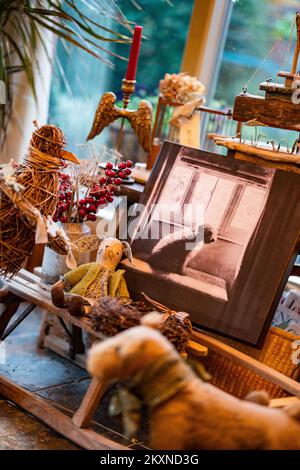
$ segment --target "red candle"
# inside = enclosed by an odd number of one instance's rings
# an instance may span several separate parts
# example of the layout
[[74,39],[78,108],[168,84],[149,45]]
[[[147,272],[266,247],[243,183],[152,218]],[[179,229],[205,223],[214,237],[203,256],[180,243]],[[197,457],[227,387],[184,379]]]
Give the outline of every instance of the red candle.
[[135,80],[138,60],[140,48],[141,39],[143,27],[141,26],[135,26],[134,31],[133,37],[128,64],[125,78],[128,80]]

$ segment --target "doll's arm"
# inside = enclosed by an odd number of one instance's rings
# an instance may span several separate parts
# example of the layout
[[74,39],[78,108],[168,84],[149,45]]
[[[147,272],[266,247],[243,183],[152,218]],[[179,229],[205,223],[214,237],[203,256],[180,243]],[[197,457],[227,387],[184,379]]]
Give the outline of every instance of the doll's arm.
[[88,271],[90,267],[90,263],[88,263],[80,266],[64,274],[63,279],[70,287],[72,287],[78,283],[85,275]]
[[124,277],[125,270],[123,270],[119,269],[111,275],[109,282],[109,295],[112,297],[122,297],[129,298],[130,296],[127,287],[126,281]]
[[64,280],[60,280],[52,286],[51,291],[51,298],[54,305],[59,308],[67,308],[70,314],[76,316],[80,316],[85,314],[85,306],[90,304],[82,296],[75,294],[71,294],[65,293],[65,284]]

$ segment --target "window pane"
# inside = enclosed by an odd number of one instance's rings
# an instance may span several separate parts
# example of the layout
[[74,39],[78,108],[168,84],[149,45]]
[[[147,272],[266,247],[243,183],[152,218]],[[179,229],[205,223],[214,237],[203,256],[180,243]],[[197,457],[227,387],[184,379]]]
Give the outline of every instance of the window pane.
[[[119,5],[129,19],[135,23],[144,26],[143,34],[148,38],[142,44],[137,73],[137,90],[142,96],[145,92],[149,95],[157,94],[159,80],[163,78],[165,73],[175,73],[179,72],[187,34],[191,14],[194,1],[192,0],[179,1],[177,0],[170,2],[162,0],[152,0],[151,2],[144,0],[136,0],[144,8],[138,11],[134,6],[132,0],[120,0]],[[116,69],[109,72],[109,79],[110,89],[120,96],[120,87],[122,78],[124,78],[127,64],[119,61],[116,65]],[[114,50],[124,55],[128,55],[127,49],[120,45],[116,45]]]
[[170,210],[173,216],[179,212],[183,206],[186,194],[193,176],[194,170],[191,168],[178,165],[174,167],[171,174],[166,183],[159,199],[158,204],[153,212],[153,216],[159,220],[165,219],[166,220],[170,220]]
[[207,223],[219,229],[224,216],[225,211],[229,204],[232,198],[233,193],[236,187],[236,182],[229,179],[219,178],[218,183],[216,187],[212,198],[205,214]]
[[245,190],[239,202],[239,204],[232,218],[230,225],[234,228],[245,230],[249,232],[253,230],[256,224],[264,206],[266,194],[266,191],[261,189],[249,186],[245,188]]
[[[263,91],[259,91],[259,84],[267,79],[271,78],[275,81],[280,82],[284,81],[276,76],[280,70],[290,70],[294,51],[296,34],[293,25],[296,10],[299,5],[299,0],[243,0],[239,0],[234,3],[218,79],[216,88],[214,105],[218,107],[228,107],[232,108],[235,96],[241,92],[245,85],[251,94],[264,95]],[[284,137],[288,137],[291,144],[297,136],[296,132],[265,128],[258,128],[258,133],[262,134],[277,141]],[[253,128],[244,127],[243,136],[250,139],[255,132]],[[281,145],[286,146],[285,141]],[[261,140],[266,140],[262,136]]]

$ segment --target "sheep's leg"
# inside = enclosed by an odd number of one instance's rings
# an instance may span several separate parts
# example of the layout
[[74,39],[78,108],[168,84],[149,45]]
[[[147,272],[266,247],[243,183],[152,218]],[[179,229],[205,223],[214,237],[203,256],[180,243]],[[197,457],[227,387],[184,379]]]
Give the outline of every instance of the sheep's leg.
[[98,406],[100,401],[104,394],[106,389],[106,384],[98,379],[97,378],[93,378],[79,408],[74,415],[72,420],[75,425],[81,428],[88,427]]

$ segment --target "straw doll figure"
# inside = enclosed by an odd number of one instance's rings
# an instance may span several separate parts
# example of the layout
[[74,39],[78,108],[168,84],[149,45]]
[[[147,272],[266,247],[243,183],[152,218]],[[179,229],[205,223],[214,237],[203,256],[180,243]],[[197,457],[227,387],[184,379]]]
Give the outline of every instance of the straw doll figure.
[[92,305],[100,298],[108,296],[124,299],[129,299],[129,294],[124,276],[125,270],[117,268],[124,254],[132,264],[132,255],[130,245],[125,241],[121,241],[116,238],[110,237],[102,239],[93,235],[91,236],[83,237],[71,245],[79,252],[91,252],[98,248],[96,261],[84,264],[66,273],[52,288],[52,300],[55,305],[61,308],[67,308],[74,315],[82,315],[84,305]]

